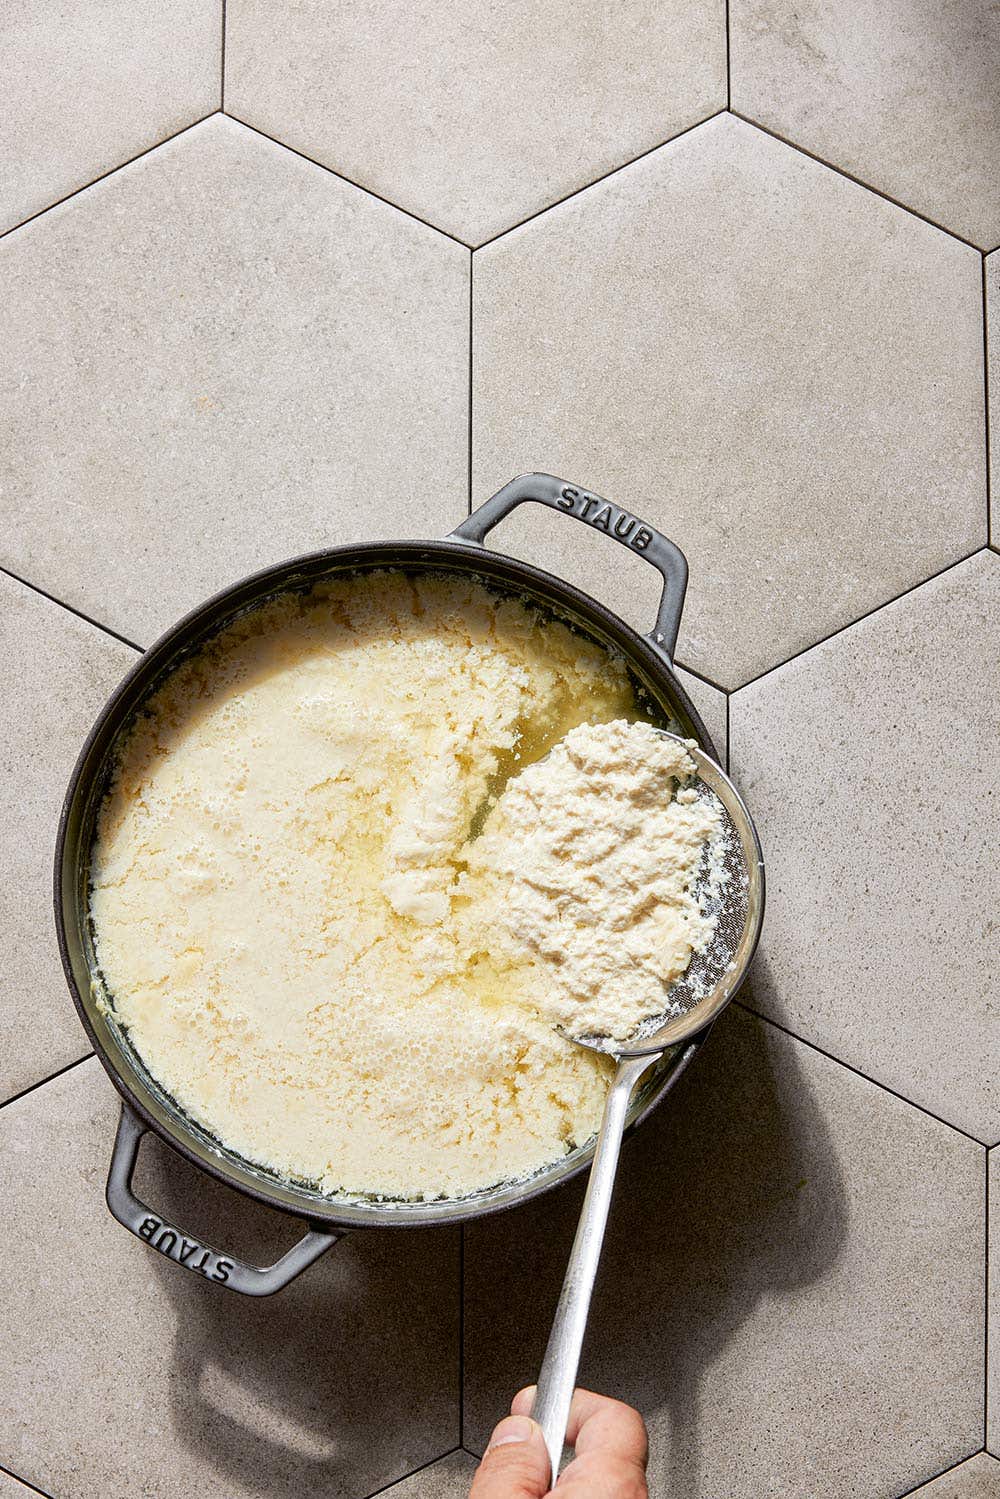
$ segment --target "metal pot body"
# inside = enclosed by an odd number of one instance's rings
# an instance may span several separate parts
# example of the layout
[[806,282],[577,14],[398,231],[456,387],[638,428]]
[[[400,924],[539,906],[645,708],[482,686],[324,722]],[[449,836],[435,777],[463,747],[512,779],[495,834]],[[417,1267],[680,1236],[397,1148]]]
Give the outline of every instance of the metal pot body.
[[[55,868],[55,917],[64,970],[83,1024],[124,1104],[108,1182],[108,1204],[119,1221],[179,1265],[250,1295],[264,1295],[280,1288],[349,1229],[458,1223],[521,1203],[568,1180],[591,1163],[593,1143],[579,1148],[527,1180],[503,1184],[465,1199],[392,1203],[331,1198],[273,1176],[230,1151],[184,1114],[151,1076],[106,1002],[95,958],[88,913],[89,865],[96,817],[121,736],[140,707],[184,657],[200,648],[239,614],[284,591],[303,589],[332,576],[393,569],[472,575],[497,592],[520,596],[624,657],[653,717],[713,750],[706,729],[673,672],[672,657],[688,572],[682,555],[674,545],[635,515],[549,475],[531,475],[512,481],[443,540],[342,546],[303,556],[256,573],[197,607],[156,642],[119,686],[94,725],[81,753],[68,788],[58,833]],[[275,1265],[257,1268],[192,1238],[134,1197],[130,1179],[143,1133],[150,1128],[210,1175],[255,1198],[307,1222],[307,1235]],[[590,525],[651,562],[663,576],[663,595],[653,631],[642,637],[611,611],[571,585],[535,567],[483,547],[487,533],[514,507],[527,501],[543,504]],[[637,1123],[661,1100],[701,1045],[704,1035],[657,1063],[633,1105],[630,1124]]]

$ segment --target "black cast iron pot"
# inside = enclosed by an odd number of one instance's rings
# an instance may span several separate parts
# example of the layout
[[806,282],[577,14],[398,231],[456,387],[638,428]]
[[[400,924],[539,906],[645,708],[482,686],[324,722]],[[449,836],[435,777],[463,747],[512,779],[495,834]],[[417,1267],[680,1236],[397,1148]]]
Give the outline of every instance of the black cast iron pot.
[[[332,1198],[276,1177],[235,1154],[186,1116],[151,1076],[116,1019],[96,963],[88,917],[89,864],[96,817],[119,739],[135,713],[182,657],[199,648],[241,612],[285,590],[303,588],[332,575],[390,568],[473,574],[494,591],[525,597],[626,659],[650,717],[712,749],[706,729],[674,674],[672,659],[687,581],[687,564],[679,549],[647,523],[601,498],[549,475],[533,474],[511,481],[443,540],[342,546],[297,558],[260,571],[197,607],[152,646],[118,687],[89,734],[70,780],[59,827],[55,863],[55,916],[62,962],[79,1014],[95,1050],[123,1101],[107,1186],[107,1203],[116,1219],[165,1256],[210,1279],[252,1296],[278,1291],[350,1229],[457,1223],[524,1202],[578,1174],[593,1158],[591,1141],[526,1180],[505,1183],[463,1199],[413,1202],[360,1201]],[[201,1243],[139,1201],[130,1187],[141,1138],[149,1128],[209,1174],[254,1198],[306,1221],[309,1231],[287,1254],[270,1266],[256,1267]],[[484,549],[485,536],[512,509],[527,501],[543,504],[605,533],[652,564],[663,577],[663,591],[653,630],[643,637],[605,607],[566,582],[521,561]],[[666,1094],[703,1042],[705,1031],[679,1051],[663,1056],[634,1101],[629,1122],[636,1125]]]

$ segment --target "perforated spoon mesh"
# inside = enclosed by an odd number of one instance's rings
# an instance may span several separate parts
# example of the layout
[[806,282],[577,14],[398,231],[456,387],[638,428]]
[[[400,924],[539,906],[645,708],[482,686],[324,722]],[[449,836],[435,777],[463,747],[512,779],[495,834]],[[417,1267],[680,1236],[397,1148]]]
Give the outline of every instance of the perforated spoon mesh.
[[657,729],[660,736],[682,743],[697,766],[698,778],[688,783],[699,801],[708,801],[719,814],[719,828],[705,847],[693,890],[705,914],[714,919],[714,931],[704,950],[694,954],[685,972],[671,985],[663,1014],[645,1020],[625,1042],[597,1036],[577,1036],[572,1039],[619,1057],[654,1053],[698,1033],[718,1015],[739,987],[755,951],[763,916],[764,896],[764,870],[758,835],[743,800],[723,771],[706,753],[666,731]]

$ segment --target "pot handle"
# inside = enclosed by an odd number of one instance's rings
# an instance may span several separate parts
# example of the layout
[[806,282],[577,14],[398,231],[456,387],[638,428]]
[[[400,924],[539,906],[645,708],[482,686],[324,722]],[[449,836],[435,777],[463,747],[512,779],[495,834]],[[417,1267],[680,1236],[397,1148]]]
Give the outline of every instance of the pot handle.
[[343,1236],[327,1230],[313,1229],[271,1266],[259,1267],[222,1254],[188,1235],[153,1212],[133,1194],[131,1184],[140,1144],[148,1126],[123,1102],[107,1183],[106,1198],[109,1209],[118,1222],[174,1262],[217,1283],[249,1296],[262,1297],[280,1290]]
[[687,561],[680,549],[654,528],[630,513],[598,496],[551,475],[536,473],[521,476],[511,481],[481,505],[448,535],[448,539],[483,545],[486,537],[496,524],[522,503],[535,502],[560,511],[606,534],[649,562],[659,571],[663,580],[663,588],[655,624],[648,637],[672,665],[688,577]]

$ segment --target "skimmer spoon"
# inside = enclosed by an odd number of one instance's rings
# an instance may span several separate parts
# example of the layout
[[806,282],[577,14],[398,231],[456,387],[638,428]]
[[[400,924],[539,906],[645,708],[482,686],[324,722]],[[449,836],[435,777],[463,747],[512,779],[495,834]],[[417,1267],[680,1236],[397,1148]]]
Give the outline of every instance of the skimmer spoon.
[[741,796],[720,767],[704,752],[660,729],[662,736],[683,744],[697,768],[697,779],[689,783],[700,798],[709,798],[720,816],[719,829],[705,848],[695,888],[704,910],[715,918],[714,932],[704,952],[697,953],[669,991],[669,1012],[644,1022],[625,1042],[593,1035],[569,1037],[578,1044],[614,1057],[618,1068],[608,1093],[581,1214],[538,1381],[532,1415],[542,1428],[551,1464],[551,1482],[556,1482],[592,1294],[606,1228],[624,1130],[633,1093],[646,1071],[668,1050],[694,1038],[715,1020],[742,984],[757,944],[764,908],[764,866],[757,832]]

